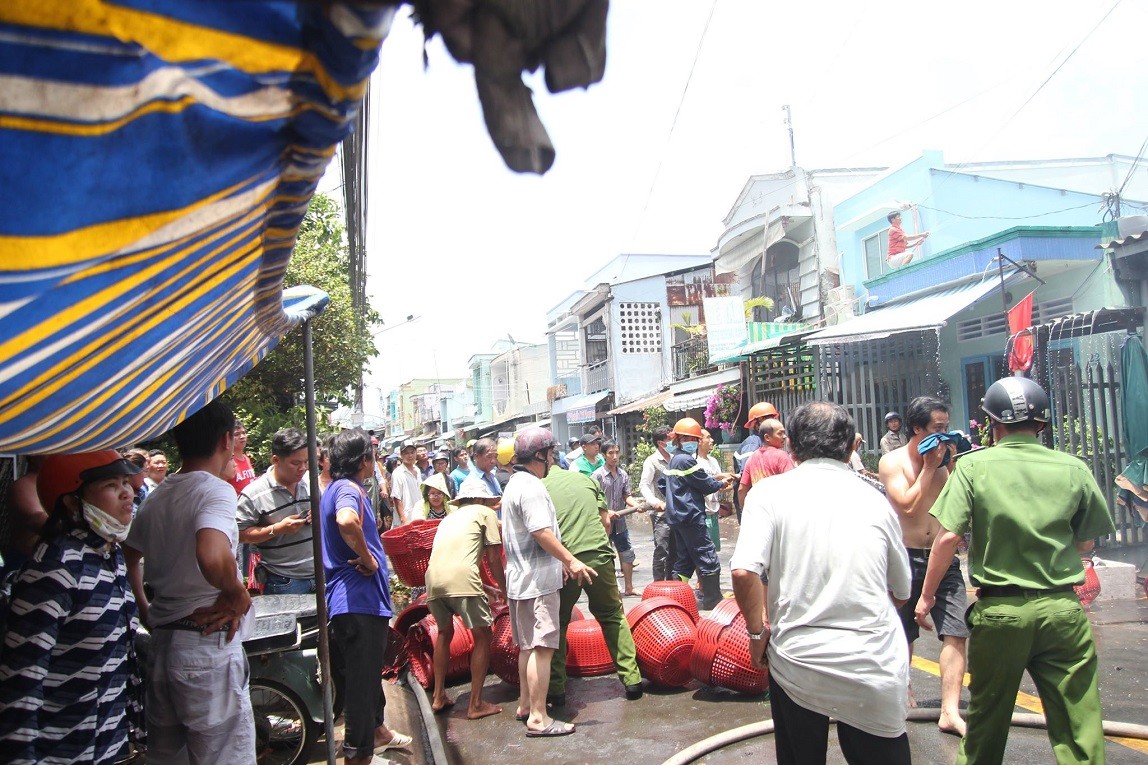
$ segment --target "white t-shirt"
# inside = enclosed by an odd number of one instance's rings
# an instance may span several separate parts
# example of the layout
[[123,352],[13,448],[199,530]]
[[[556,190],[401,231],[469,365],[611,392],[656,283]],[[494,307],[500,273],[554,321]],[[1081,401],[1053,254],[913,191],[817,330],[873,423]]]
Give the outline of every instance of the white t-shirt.
[[[698,457],[697,461],[707,475],[712,477],[722,472],[721,466],[715,457],[711,453],[704,458]],[[707,515],[713,515],[718,514],[720,507],[720,501],[721,491],[705,495],[705,511]]]
[[[237,550],[238,532],[236,517],[237,498],[234,488],[222,479],[203,471],[171,474],[145,499],[131,525],[126,544],[144,554],[145,578],[155,592],[150,604],[150,620],[153,625],[160,625],[188,616],[199,607],[213,605],[220,592],[202,576],[196,556],[196,533],[202,529],[215,529],[227,535],[234,559]],[[253,625],[253,611],[249,611],[238,634],[241,639],[249,636]],[[241,578],[237,565],[236,578]]]
[[772,633],[768,649],[770,672],[796,703],[805,708],[842,721],[874,735],[892,738],[904,733],[909,660],[907,643],[889,592],[901,600],[910,595],[910,571],[898,521],[887,500],[853,473],[845,463],[816,458],[769,480],[769,492],[752,490],[746,500],[738,543],[731,561],[731,568],[769,573],[768,610]]
[[[414,520],[423,518],[422,499],[420,487],[421,479],[404,465],[400,464],[394,470],[391,475],[392,482],[391,497],[401,499],[404,514],[405,514],[408,522]],[[400,524],[399,515],[395,513],[393,522],[396,527]]]
[[516,470],[504,490],[502,502],[503,543],[507,559],[506,574],[508,599],[523,600],[537,597],[558,591],[563,586],[563,568],[561,562],[543,549],[531,534],[537,530],[550,529],[560,539],[555,507],[543,482],[531,473]]

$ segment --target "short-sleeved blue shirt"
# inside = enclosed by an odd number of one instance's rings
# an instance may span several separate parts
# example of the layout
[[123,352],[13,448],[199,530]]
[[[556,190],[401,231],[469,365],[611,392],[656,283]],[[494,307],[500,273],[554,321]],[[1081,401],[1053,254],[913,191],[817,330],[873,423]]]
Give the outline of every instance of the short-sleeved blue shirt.
[[[326,575],[326,597],[329,617],[350,613],[392,617],[389,587],[389,572],[373,511],[367,502],[365,490],[351,479],[339,479],[330,485],[321,498],[320,510],[322,534],[323,562]],[[380,565],[371,577],[361,575],[348,561],[356,559],[359,555],[348,546],[341,536],[336,519],[338,509],[354,509],[360,514],[366,546]]]

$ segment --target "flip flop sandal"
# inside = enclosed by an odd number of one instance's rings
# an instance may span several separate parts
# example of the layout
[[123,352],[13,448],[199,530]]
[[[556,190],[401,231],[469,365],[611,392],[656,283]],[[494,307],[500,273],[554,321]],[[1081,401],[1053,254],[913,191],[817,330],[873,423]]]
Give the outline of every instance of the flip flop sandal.
[[411,736],[392,731],[392,737],[390,741],[375,747],[374,754],[381,754],[390,749],[401,749],[406,748],[411,744],[413,740]]
[[522,715],[516,714],[515,715],[514,719],[519,722],[526,723],[529,718],[529,714]]
[[544,729],[536,731],[527,729],[526,737],[553,737],[569,735],[576,731],[576,726],[554,719],[551,724]]

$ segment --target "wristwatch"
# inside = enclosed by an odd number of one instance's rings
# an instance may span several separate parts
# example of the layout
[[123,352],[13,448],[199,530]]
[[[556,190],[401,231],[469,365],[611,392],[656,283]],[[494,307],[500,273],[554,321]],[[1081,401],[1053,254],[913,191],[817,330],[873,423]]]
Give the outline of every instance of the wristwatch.
[[761,631],[756,633],[749,631],[748,626],[746,629],[748,636],[751,641],[761,641],[765,639],[769,633],[769,629],[768,625],[763,625]]

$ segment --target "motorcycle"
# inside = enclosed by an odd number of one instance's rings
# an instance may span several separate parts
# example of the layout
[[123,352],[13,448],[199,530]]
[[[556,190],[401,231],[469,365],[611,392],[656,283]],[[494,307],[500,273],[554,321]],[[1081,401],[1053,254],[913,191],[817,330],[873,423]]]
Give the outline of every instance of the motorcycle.
[[[252,599],[255,621],[253,635],[242,643],[250,665],[250,695],[255,721],[257,761],[260,765],[295,765],[306,762],[324,727],[320,663],[318,657],[318,621],[314,595],[263,595]],[[336,718],[341,710],[341,701],[336,698],[334,707]]]

